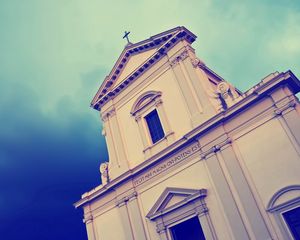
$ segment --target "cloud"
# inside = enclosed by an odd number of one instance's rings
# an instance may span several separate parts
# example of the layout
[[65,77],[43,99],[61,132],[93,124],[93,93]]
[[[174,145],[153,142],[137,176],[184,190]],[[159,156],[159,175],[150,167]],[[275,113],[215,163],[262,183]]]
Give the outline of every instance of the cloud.
[[[46,2],[31,0],[24,2],[14,0],[0,1],[0,124],[1,128],[0,143],[0,222],[0,235],[10,239],[17,239],[25,236],[31,239],[66,239],[71,236],[75,239],[85,239],[85,230],[81,220],[81,212],[73,209],[72,203],[78,199],[82,193],[92,188],[100,182],[98,170],[100,162],[108,159],[105,142],[101,134],[101,125],[98,112],[88,108],[91,100],[126,44],[122,37],[125,30],[131,31],[130,38],[134,43],[158,33],[174,27],[183,25],[192,30],[199,37],[193,45],[198,55],[210,67],[238,87],[245,90],[253,85],[266,75],[275,70],[283,71],[290,67],[299,77],[300,56],[299,1],[222,1],[218,0],[164,1],[159,0],[127,2],[119,0],[113,2],[93,0],[88,3],[82,0],[66,1],[55,0]],[[13,230],[16,225],[20,231]]]
[[[1,94],[0,99],[0,123],[2,127],[0,138],[0,208],[1,214],[0,221],[7,223],[0,226],[0,234],[7,239],[18,239],[21,235],[39,239],[60,239],[61,235],[74,234],[79,239],[85,237],[85,230],[78,213],[73,208],[72,204],[79,199],[81,194],[100,183],[98,169],[100,162],[108,159],[104,141],[100,134],[101,129],[96,112],[89,110],[88,105],[88,100],[81,95],[73,97],[67,96],[62,97],[58,100],[58,104],[54,107],[55,111],[43,112],[43,103],[34,89],[26,84],[12,80],[10,81],[0,81]],[[72,223],[77,226],[81,234],[77,235],[71,232]],[[10,226],[18,226],[19,232],[14,232]],[[52,232],[44,225],[48,223],[53,226]],[[69,225],[62,229],[63,221],[69,221]],[[35,230],[31,228],[35,225]],[[80,102],[84,101],[86,105]],[[89,77],[84,80],[88,81]]]

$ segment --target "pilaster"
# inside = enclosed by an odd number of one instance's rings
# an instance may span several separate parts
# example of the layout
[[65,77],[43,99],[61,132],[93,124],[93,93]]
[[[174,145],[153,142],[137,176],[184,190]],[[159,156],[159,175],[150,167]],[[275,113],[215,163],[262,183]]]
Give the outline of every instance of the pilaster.
[[208,209],[205,202],[202,199],[201,201],[201,205],[196,208],[195,211],[196,213],[202,228],[204,234],[206,239],[215,240],[217,240],[217,238],[210,218],[208,213]]
[[254,239],[273,239],[270,233],[263,217],[259,209],[255,199],[253,195],[249,185],[241,168],[239,162],[235,153],[230,143],[227,145],[218,152],[218,157],[224,164],[224,166],[229,174],[229,177],[237,194],[240,202],[245,213],[243,217],[248,223],[250,230],[249,230],[253,235]]
[[300,103],[295,99],[290,99],[288,102],[283,105],[278,105],[276,106],[276,110],[274,112],[280,120],[281,122],[284,126],[284,128],[290,130],[288,131],[289,133],[288,134],[292,141],[294,146],[299,153],[300,143],[300,114],[297,112],[296,107]]
[[137,198],[137,194],[138,193],[134,192],[127,202],[128,209],[131,222],[134,236],[134,239],[139,240],[146,240],[145,231],[144,229],[142,220],[138,203]]
[[203,113],[206,115],[211,115],[215,113],[214,109],[211,103],[208,98],[208,96],[206,92],[202,83],[200,82],[204,81],[208,81],[207,77],[205,76],[207,78],[200,79],[196,72],[197,66],[196,67],[193,65],[190,57],[184,59],[183,62],[185,68],[188,74],[191,81],[192,85],[195,90],[197,98],[203,108]]
[[129,169],[126,155],[123,141],[120,130],[119,124],[117,119],[116,112],[114,108],[111,108],[110,110],[105,113],[104,113],[102,118],[105,124],[105,130],[107,135],[106,138],[108,142],[108,146],[109,154],[110,158],[112,155],[112,159],[109,159],[110,164],[109,175],[110,178],[113,178]]
[[236,204],[229,186],[224,173],[220,165],[219,160],[216,153],[220,149],[218,146],[214,146],[209,150],[201,155],[202,158],[205,159],[205,163],[212,180],[215,187],[220,200],[221,205],[228,223],[232,235],[232,239],[240,240],[241,239],[246,240],[250,238],[243,222]]
[[114,168],[119,167],[119,164],[117,160],[115,145],[114,143],[112,134],[109,122],[109,115],[106,114],[106,115],[102,117],[102,120],[104,125],[102,133],[105,137],[107,145],[109,157],[109,164],[110,168]]
[[138,125],[140,136],[141,136],[144,149],[146,149],[148,146],[148,142],[146,137],[144,128],[141,116],[136,116],[135,119]]
[[132,226],[130,220],[128,211],[126,201],[120,200],[122,201],[117,202],[117,206],[119,207],[120,218],[121,218],[123,229],[124,227],[125,239],[135,240],[134,239],[133,235]]
[[195,100],[192,96],[192,92],[185,77],[179,64],[179,61],[182,59],[180,58],[175,58],[171,63],[172,72],[174,73],[174,76],[177,81],[177,82],[187,105],[188,110],[193,120],[194,117],[195,119],[195,117],[198,112],[198,108]]
[[162,223],[158,225],[157,226],[156,230],[159,235],[160,238],[158,239],[163,240],[169,240],[168,234],[167,231],[167,227],[163,225],[165,224]]
[[88,238],[90,240],[96,240],[95,232],[93,223],[93,219],[92,215],[89,215],[89,216],[83,219],[83,221],[86,225],[86,227]]
[[128,232],[126,236],[126,239],[137,240],[145,240],[147,239],[145,233],[138,203],[137,198],[137,194],[138,193],[134,192],[129,195],[124,197],[118,201],[117,201],[116,205],[119,207],[123,225],[124,226],[124,230]]

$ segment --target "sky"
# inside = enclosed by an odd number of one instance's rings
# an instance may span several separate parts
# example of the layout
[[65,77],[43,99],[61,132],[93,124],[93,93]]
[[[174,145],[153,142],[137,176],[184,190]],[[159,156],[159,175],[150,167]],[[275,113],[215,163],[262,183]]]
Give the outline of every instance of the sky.
[[240,1],[204,0],[154,0],[150,1],[58,0],[0,0],[0,238],[5,240],[28,239],[34,240],[87,239],[81,209],[75,209],[72,204],[79,200],[82,194],[100,184],[99,164],[108,160],[105,140],[101,134],[102,127],[98,112],[89,107],[91,101],[105,77],[110,71],[126,43],[122,37],[125,30],[130,32],[130,42],[137,42],[177,26],[185,26],[199,37],[193,45],[199,58],[218,74],[244,92],[271,72],[291,70],[300,78],[300,2],[296,0],[269,1],[265,0]]

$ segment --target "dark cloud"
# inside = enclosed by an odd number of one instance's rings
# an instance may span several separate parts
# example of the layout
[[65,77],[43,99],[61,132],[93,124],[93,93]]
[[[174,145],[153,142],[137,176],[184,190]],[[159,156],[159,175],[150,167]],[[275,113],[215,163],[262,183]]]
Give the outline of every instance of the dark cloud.
[[[194,45],[200,58],[210,67],[238,87],[244,90],[255,84],[264,76],[275,70],[281,71],[291,68],[299,76],[300,31],[298,10],[300,6],[299,1],[242,1],[194,1],[184,4],[178,0],[171,3],[166,1],[130,3],[122,1],[112,4],[107,1],[92,1],[88,4],[81,0],[76,2],[70,1],[10,1],[0,1],[0,162],[0,238],[5,240],[26,239],[86,239],[86,235],[81,210],[75,210],[72,205],[82,194],[100,183],[100,177],[98,171],[99,163],[108,159],[107,152],[101,132],[101,126],[98,113],[89,108],[90,101],[121,51],[125,43],[122,38],[123,30],[130,30],[132,42],[136,42],[157,33],[179,25],[184,25],[193,31],[199,38]],[[124,14],[130,8],[130,14]],[[121,21],[117,16],[123,16]]]
[[85,227],[81,220],[82,216],[81,210],[75,210],[72,204],[80,198],[81,194],[100,183],[98,169],[100,161],[107,158],[106,148],[100,133],[100,126],[96,112],[90,110],[87,104],[78,104],[82,101],[86,103],[91,99],[62,97],[53,111],[49,112],[43,111],[43,102],[33,90],[25,84],[12,81],[1,81],[0,116],[1,131],[0,140],[0,233],[1,239],[86,239]]

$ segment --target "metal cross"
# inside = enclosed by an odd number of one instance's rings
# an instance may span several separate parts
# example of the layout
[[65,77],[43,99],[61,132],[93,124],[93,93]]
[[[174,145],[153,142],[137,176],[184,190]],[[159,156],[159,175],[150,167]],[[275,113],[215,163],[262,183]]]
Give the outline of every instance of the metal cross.
[[125,31],[125,36],[124,34],[123,39],[126,38],[128,43],[131,43],[129,40],[128,34],[129,36],[130,32]]

